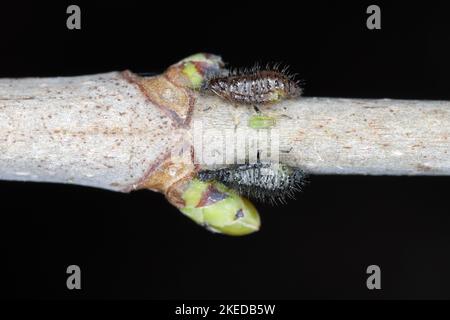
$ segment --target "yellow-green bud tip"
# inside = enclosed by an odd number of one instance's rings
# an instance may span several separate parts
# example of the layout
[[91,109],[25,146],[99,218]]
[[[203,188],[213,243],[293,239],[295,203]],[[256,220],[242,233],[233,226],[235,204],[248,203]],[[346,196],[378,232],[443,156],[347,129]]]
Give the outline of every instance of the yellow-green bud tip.
[[197,223],[205,227],[211,231],[234,236],[246,235],[259,230],[261,224],[259,215],[256,209],[250,201],[240,196],[232,190],[217,182],[204,182],[194,179],[189,184],[182,197],[185,202],[185,206],[180,209],[182,213],[189,217]]
[[216,71],[223,67],[223,63],[221,57],[216,55],[205,53],[199,53],[190,56],[182,60],[175,65],[181,66],[181,71],[186,77],[189,82],[188,87],[196,90],[200,88],[204,80],[205,74]]
[[186,62],[182,71],[188,78],[190,82],[193,89],[199,89],[201,85],[203,80],[203,76],[198,70],[195,64],[191,62]]

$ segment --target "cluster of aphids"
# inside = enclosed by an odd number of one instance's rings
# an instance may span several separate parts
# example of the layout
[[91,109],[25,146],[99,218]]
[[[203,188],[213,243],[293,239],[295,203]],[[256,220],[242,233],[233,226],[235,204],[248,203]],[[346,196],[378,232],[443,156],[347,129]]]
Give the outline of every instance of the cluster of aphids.
[[261,105],[279,102],[281,100],[299,97],[302,93],[302,89],[299,81],[295,79],[295,75],[289,72],[287,67],[282,68],[278,65],[270,66],[268,65],[265,69],[257,65],[249,69],[221,70],[206,75],[201,90],[204,92],[211,92],[222,98],[234,103],[256,105]]

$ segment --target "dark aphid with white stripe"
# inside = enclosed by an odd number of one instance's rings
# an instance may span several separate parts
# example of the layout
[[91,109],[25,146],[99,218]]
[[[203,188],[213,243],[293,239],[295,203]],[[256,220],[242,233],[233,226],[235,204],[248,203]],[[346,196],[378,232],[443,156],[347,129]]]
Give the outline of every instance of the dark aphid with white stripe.
[[279,66],[269,67],[262,69],[258,65],[248,70],[243,70],[227,71],[223,73],[214,74],[207,77],[202,87],[202,90],[214,93],[220,97],[229,101],[244,104],[268,104],[278,102],[284,99],[288,99],[298,97],[302,94],[302,89],[300,86],[299,81],[295,80],[294,75],[288,72],[287,67],[280,70]]
[[288,165],[257,162],[253,164],[232,165],[222,168],[211,170],[203,170],[198,173],[199,180],[206,181],[218,181],[239,193],[238,194],[264,202],[269,202],[274,204],[278,202],[284,203],[287,198],[293,198],[296,191],[301,191],[306,181],[306,175],[304,171],[298,168],[287,166]]

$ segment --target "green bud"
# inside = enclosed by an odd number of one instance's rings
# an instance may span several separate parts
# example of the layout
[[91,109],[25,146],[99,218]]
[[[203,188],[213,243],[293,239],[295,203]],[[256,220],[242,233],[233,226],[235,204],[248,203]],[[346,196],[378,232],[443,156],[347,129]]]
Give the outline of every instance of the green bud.
[[180,209],[182,213],[189,217],[197,223],[204,226],[211,231],[236,236],[249,234],[259,230],[260,226],[260,218],[256,209],[250,201],[245,198],[241,197],[235,192],[218,182],[203,182],[194,178],[189,184],[182,197],[185,202],[185,206]]
[[212,72],[219,71],[223,64],[221,57],[216,55],[204,53],[199,53],[190,56],[180,61],[177,65],[181,65],[181,72],[186,76],[190,83],[189,83],[188,87],[192,89],[199,90],[204,80],[205,74]]

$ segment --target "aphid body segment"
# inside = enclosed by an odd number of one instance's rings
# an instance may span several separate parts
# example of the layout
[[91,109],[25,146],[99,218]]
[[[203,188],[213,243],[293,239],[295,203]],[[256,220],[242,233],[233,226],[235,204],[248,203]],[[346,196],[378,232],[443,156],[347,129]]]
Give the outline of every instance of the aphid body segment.
[[209,91],[223,98],[233,102],[244,104],[265,104],[274,103],[284,99],[294,98],[300,96],[302,92],[299,82],[294,79],[294,75],[290,74],[285,67],[280,71],[278,67],[263,69],[259,67],[255,67],[249,70],[244,70],[230,71],[224,74],[223,73],[215,74],[207,78],[202,88],[205,91]]
[[260,201],[274,203],[281,202],[285,202],[286,198],[293,198],[296,191],[301,191],[306,181],[306,175],[304,171],[298,168],[287,166],[288,165],[258,162],[253,164],[232,165],[222,168],[211,170],[204,170],[199,172],[198,179],[204,181],[219,181],[239,194],[246,197],[253,198]]

